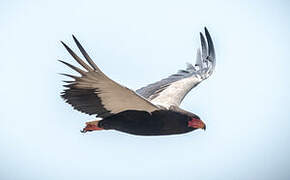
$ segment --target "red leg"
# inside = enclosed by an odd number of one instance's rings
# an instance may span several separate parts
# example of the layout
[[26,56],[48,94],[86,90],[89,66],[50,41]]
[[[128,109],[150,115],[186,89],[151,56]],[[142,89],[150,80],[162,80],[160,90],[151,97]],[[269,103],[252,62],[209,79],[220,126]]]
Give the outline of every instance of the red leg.
[[80,132],[85,133],[89,131],[103,130],[103,128],[98,127],[98,122],[100,121],[92,121],[90,122],[86,122],[86,126],[87,127],[83,128],[84,129]]

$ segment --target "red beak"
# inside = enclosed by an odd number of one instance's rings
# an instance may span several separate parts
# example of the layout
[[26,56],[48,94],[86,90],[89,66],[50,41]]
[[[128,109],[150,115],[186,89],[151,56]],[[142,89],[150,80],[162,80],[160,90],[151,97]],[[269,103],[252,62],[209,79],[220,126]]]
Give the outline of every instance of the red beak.
[[188,120],[188,127],[192,127],[196,129],[201,129],[206,130],[206,126],[201,120],[196,118],[192,118],[189,122]]

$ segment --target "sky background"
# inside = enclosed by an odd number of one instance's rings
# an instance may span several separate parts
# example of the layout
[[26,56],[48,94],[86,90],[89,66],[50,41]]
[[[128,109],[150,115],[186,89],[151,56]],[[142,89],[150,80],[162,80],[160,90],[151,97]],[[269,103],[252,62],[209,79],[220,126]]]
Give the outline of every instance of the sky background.
[[[290,51],[290,20],[290,1],[252,1],[248,0],[238,1],[137,1],[85,1],[75,0],[59,1],[55,0],[45,1],[12,1],[0,1],[0,76],[1,80],[0,97],[0,180],[60,180],[105,179],[144,180],[155,179],[162,180],[181,179],[185,180],[264,179],[274,179],[285,180],[290,178],[290,117],[289,113],[290,101]],[[114,131],[102,131],[84,134],[79,132],[84,126],[85,121],[90,121],[95,118],[74,110],[59,97],[63,88],[61,81],[66,79],[57,73],[72,73],[70,69],[56,61],[60,59],[77,65],[58,41],[63,39],[72,49],[77,50],[71,36],[72,33],[78,38],[93,59],[108,76],[129,88],[136,89],[166,77],[185,67],[186,62],[194,62],[196,49],[199,45],[199,33],[205,26],[210,30],[216,48],[217,62],[216,69],[212,76],[190,92],[183,101],[181,107],[199,115],[207,125],[207,131],[198,130],[187,134],[158,137],[146,137],[130,135]]]

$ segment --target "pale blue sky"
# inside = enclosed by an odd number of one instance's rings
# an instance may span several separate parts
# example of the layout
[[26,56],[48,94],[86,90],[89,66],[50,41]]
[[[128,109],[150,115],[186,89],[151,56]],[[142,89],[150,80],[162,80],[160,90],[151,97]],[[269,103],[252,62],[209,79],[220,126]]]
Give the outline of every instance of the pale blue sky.
[[[1,54],[0,67],[1,86],[0,125],[0,180],[55,180],[108,179],[141,180],[156,179],[160,180],[181,179],[187,180],[262,179],[289,179],[290,175],[290,118],[289,114],[290,100],[290,54],[290,23],[289,18],[290,3],[286,1],[157,1],[67,1],[19,1],[0,1],[0,50]],[[182,135],[158,137],[148,137],[134,136],[114,131],[106,131],[83,134],[79,132],[85,122],[95,119],[74,110],[58,96],[63,89],[61,80],[65,79],[56,73],[72,71],[55,60],[60,59],[75,63],[58,41],[62,40],[76,50],[71,34],[78,38],[101,69],[113,79],[130,88],[135,89],[163,78],[184,67],[186,62],[193,62],[196,48],[199,44],[199,33],[206,25],[214,40],[217,56],[216,70],[212,76],[189,93],[182,103],[182,107],[199,115],[207,125],[207,131],[197,131]]]

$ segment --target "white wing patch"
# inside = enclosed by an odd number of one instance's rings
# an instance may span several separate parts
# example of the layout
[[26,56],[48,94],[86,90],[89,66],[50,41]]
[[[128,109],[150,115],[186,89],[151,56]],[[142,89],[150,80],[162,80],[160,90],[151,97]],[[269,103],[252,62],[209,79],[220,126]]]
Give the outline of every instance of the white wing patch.
[[179,106],[186,94],[196,85],[203,80],[202,79],[201,77],[197,75],[198,76],[193,76],[183,79],[180,80],[173,83],[164,90],[155,98],[151,101],[153,104],[165,107],[165,108],[169,109],[170,106]]
[[168,109],[172,106],[178,107],[188,92],[197,85],[204,80],[208,78],[212,74],[215,67],[216,60],[215,55],[215,51],[212,39],[207,29],[205,27],[205,32],[206,40],[202,33],[200,33],[201,47],[201,52],[198,48],[197,50],[196,62],[195,65],[188,64],[186,70],[182,70],[177,73],[172,75],[167,78],[139,89],[136,92],[149,100],[154,104]]

